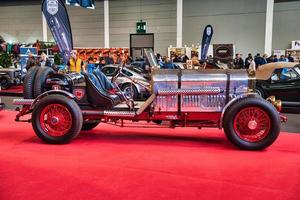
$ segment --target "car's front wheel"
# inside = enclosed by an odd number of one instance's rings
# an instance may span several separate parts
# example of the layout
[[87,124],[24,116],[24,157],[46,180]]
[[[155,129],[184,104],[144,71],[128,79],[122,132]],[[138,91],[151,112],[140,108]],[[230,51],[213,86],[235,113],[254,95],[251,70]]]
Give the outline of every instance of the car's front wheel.
[[255,91],[260,97],[264,98],[265,96],[263,89],[261,87],[257,87],[255,90]]
[[57,144],[62,144],[70,142],[74,138],[80,133],[82,127],[83,119],[81,111],[79,107],[74,100],[64,96],[60,95],[50,95],[41,99],[34,107],[32,115],[32,125],[35,132],[38,137],[46,143]]
[[275,141],[278,136],[280,132],[280,118],[278,113],[274,106],[270,103],[265,100],[258,98],[250,97],[238,101],[228,108],[225,113],[223,122],[224,126],[224,130],[227,137],[233,144],[242,149],[251,150],[260,150],[265,148],[271,145]]

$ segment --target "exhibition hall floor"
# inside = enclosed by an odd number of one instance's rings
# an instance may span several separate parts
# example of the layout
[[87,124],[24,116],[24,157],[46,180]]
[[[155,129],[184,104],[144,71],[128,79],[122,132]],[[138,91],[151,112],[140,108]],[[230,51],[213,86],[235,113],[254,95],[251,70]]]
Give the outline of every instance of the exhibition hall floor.
[[121,128],[110,125],[101,124],[93,131],[83,133],[69,145],[51,145],[43,144],[35,135],[29,123],[15,123],[14,119],[16,112],[8,111],[1,111],[0,119],[0,199],[46,199],[141,199],[185,199],[256,199],[299,199],[300,189],[300,134],[282,133],[274,144],[266,150],[255,152],[238,150],[228,142],[222,131],[215,129],[179,128],[174,129],[162,128],[146,128],[142,129],[132,128]]

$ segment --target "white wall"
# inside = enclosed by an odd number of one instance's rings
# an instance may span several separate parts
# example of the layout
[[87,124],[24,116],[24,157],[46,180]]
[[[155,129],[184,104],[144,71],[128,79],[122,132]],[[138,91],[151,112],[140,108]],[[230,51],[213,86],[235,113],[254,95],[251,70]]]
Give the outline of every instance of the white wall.
[[[237,50],[245,55],[249,52],[256,53],[258,52],[263,53],[264,48],[265,18],[266,0],[183,0],[183,44],[189,45],[201,43],[202,34],[204,27],[208,24],[213,25],[215,31],[212,43],[235,43]],[[113,47],[129,47],[129,34],[136,32],[136,22],[141,19],[147,22],[147,32],[151,33],[155,33],[155,43],[156,51],[166,55],[168,45],[176,46],[176,0],[114,0],[110,2],[110,45]],[[28,6],[20,5],[15,6],[12,0],[9,6],[0,3],[0,34],[8,41],[33,42],[37,39],[42,40],[42,29],[41,6],[38,2]],[[91,10],[67,6],[70,17],[74,40],[74,46],[79,47],[104,47],[103,1],[96,1],[96,10]],[[281,3],[275,4],[273,33],[273,49],[283,49],[290,48],[291,40],[300,40],[300,0],[295,2]],[[47,34],[50,41],[52,37],[50,33]]]
[[300,1],[294,1],[296,2],[283,3],[279,3],[275,4],[274,18],[273,37],[273,49],[286,49],[291,48],[291,41],[294,40],[300,40]]
[[[72,30],[74,47],[104,47],[104,17],[103,2],[95,2],[96,9],[94,10],[88,9],[84,9],[79,7],[71,6],[66,6],[68,11]],[[49,41],[53,41],[53,37],[48,29],[48,35]]]
[[147,22],[147,33],[155,33],[155,51],[163,54],[167,54],[167,47],[170,45],[176,46],[176,0],[163,0],[165,1],[157,0],[116,0],[114,1],[110,1],[110,47],[129,47],[129,34],[136,33],[136,22],[141,19]]
[[264,48],[265,20],[266,0],[209,0],[211,1],[201,0],[196,1],[192,0],[184,0],[183,33],[183,44],[189,45],[194,44],[201,43],[203,31],[206,25],[211,24],[214,29],[214,35],[211,43],[234,43],[236,46],[236,51],[245,55],[249,52],[262,52]]
[[42,19],[41,6],[37,5],[32,5],[26,6],[20,5],[18,6],[0,6],[0,34],[6,41],[11,42],[16,42],[27,43],[34,42],[38,39],[42,40]]

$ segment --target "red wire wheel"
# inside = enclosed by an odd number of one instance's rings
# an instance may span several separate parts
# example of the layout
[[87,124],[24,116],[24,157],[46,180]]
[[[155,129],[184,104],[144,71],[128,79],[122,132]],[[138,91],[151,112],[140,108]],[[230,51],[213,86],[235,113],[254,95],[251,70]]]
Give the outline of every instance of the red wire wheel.
[[50,104],[43,109],[40,116],[40,125],[44,132],[51,136],[56,137],[62,136],[68,133],[70,130],[72,126],[72,116],[68,109],[64,106],[59,104]]
[[34,130],[36,134],[40,139],[46,143],[53,144],[64,144],[68,143],[73,139],[78,136],[81,130],[83,121],[83,117],[79,106],[74,100],[62,95],[58,94],[51,94],[41,98],[33,107],[32,118],[32,125]]
[[280,118],[278,112],[274,106],[270,103],[262,98],[255,97],[246,97],[237,100],[228,107],[223,118],[223,125],[224,131],[227,137],[231,143],[238,147],[242,149],[249,150],[260,150],[264,149],[274,143],[278,136],[280,132]]
[[263,110],[257,107],[247,107],[238,112],[234,119],[234,129],[236,133],[241,139],[246,141],[249,142],[258,142],[264,139],[268,134],[270,130],[271,126],[271,121],[269,115]]

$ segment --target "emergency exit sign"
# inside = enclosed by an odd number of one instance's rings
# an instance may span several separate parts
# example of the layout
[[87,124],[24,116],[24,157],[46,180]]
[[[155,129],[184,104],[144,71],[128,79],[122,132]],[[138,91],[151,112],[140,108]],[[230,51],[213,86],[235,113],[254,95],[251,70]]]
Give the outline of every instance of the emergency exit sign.
[[136,23],[136,32],[139,33],[146,33],[146,22],[143,22],[142,20]]

